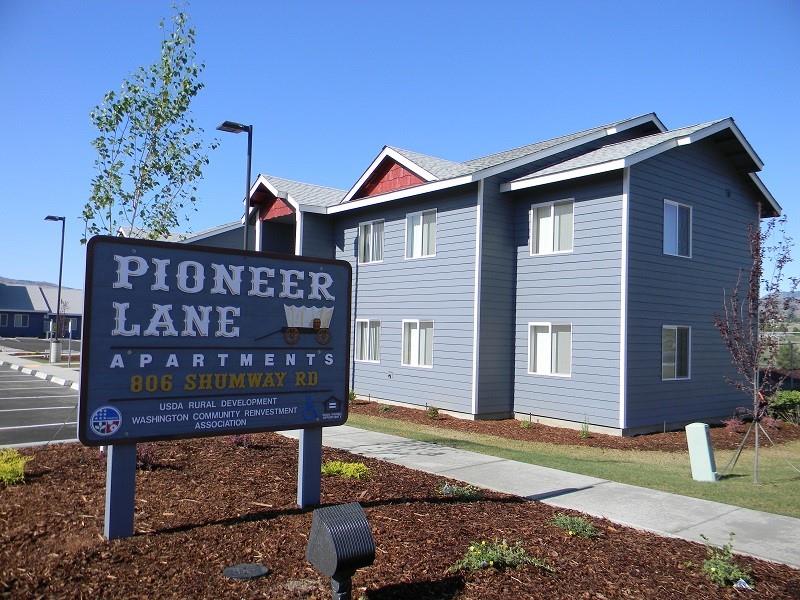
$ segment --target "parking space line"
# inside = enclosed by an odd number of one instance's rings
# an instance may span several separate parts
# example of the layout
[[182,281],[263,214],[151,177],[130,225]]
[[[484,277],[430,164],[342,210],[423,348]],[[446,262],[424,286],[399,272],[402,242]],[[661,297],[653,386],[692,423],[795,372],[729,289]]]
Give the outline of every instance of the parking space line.
[[12,430],[25,429],[35,428],[52,427],[56,427],[77,424],[77,421],[73,421],[71,422],[55,423],[35,425],[26,425],[6,427],[0,427],[0,431]]
[[42,407],[24,408],[18,409],[0,409],[0,413],[7,412],[19,412],[23,411],[46,410],[71,409],[76,408],[76,405],[72,405],[68,406],[64,406]]
[[15,397],[0,397],[0,402],[7,400],[28,400],[58,398],[77,398],[77,394],[69,393],[70,394],[48,395],[31,396]]
[[57,387],[64,387],[54,384],[50,386],[39,386],[29,387],[7,388],[3,388],[2,391],[8,391],[29,390],[35,390],[44,389],[51,390]]

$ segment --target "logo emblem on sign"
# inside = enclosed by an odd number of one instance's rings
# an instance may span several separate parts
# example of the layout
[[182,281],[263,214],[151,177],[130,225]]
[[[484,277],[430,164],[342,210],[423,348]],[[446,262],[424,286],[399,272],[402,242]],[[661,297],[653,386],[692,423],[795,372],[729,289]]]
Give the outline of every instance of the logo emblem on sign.
[[115,433],[120,427],[122,423],[122,416],[119,410],[110,406],[105,406],[95,410],[90,419],[90,426],[92,431],[96,434],[102,436],[109,436]]

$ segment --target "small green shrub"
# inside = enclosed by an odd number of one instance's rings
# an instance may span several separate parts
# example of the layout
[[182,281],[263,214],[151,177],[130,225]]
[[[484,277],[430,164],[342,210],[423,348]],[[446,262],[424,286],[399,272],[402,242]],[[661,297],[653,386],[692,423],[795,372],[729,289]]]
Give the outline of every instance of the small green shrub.
[[7,486],[23,482],[24,480],[24,470],[26,463],[32,460],[32,457],[25,456],[21,454],[14,448],[8,448],[6,449],[0,449],[0,481]]
[[586,439],[590,437],[590,434],[588,420],[585,419],[581,426],[580,430],[580,434],[579,434],[581,439]]
[[523,565],[530,564],[549,572],[555,572],[547,561],[528,555],[520,542],[510,545],[504,540],[495,540],[491,542],[484,541],[471,543],[463,558],[450,567],[448,571],[452,573],[460,571],[473,571],[486,568],[492,568],[500,570],[508,568],[513,569]]
[[352,390],[350,390],[348,396],[348,403],[350,404],[354,404],[356,399],[356,393]]
[[520,427],[524,429],[527,429],[532,427],[533,423],[530,421],[521,420],[520,423]]
[[703,563],[703,571],[710,580],[720,586],[726,587],[735,584],[740,578],[749,584],[753,583],[750,573],[745,569],[739,566],[733,559],[733,540],[734,534],[730,533],[729,542],[721,547],[721,548],[711,545],[707,537],[701,534],[702,537],[706,544],[708,557]]
[[379,412],[386,413],[393,411],[393,407],[389,405],[384,404],[380,404],[378,408]]
[[439,419],[439,410],[437,407],[433,406],[427,406],[426,409],[426,416],[430,419],[434,420]]
[[338,476],[350,479],[361,479],[367,477],[369,473],[369,469],[364,463],[357,462],[331,461],[327,461],[322,465],[321,472],[323,476]]
[[572,516],[559,512],[549,522],[567,532],[571,536],[575,536],[587,538],[599,537],[599,533],[596,527],[590,522],[584,518],[579,516]]
[[791,423],[800,424],[800,391],[794,390],[783,390],[772,396],[769,403],[769,413],[774,417]]
[[456,498],[464,500],[478,500],[483,498],[483,491],[475,486],[469,485],[464,485],[452,484],[448,482],[444,482],[438,486],[437,491],[440,495],[450,498]]

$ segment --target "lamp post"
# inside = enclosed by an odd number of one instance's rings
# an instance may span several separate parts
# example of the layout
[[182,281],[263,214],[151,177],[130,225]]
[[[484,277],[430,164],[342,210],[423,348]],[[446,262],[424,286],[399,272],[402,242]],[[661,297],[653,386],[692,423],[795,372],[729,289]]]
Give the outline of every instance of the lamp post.
[[55,335],[50,344],[50,363],[56,363],[61,357],[61,343],[59,339],[59,331],[61,304],[61,293],[62,283],[63,261],[64,242],[65,226],[65,216],[58,216],[49,215],[45,217],[45,221],[60,221],[62,226],[61,231],[61,244],[59,270],[56,316]]
[[249,211],[249,193],[251,182],[252,143],[253,126],[230,121],[225,121],[217,127],[217,130],[232,133],[242,133],[246,132],[248,135],[246,187],[244,202],[244,234],[243,249],[246,251],[248,247]]

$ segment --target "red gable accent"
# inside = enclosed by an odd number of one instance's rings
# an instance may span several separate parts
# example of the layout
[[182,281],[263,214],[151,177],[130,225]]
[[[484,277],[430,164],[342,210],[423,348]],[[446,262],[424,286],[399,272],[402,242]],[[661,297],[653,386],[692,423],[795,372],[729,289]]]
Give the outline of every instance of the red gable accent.
[[259,214],[259,218],[261,221],[265,221],[293,214],[294,209],[283,200],[277,198],[273,198],[260,205]]
[[381,194],[418,185],[425,182],[425,180],[387,156],[360,189],[352,198],[356,199]]

